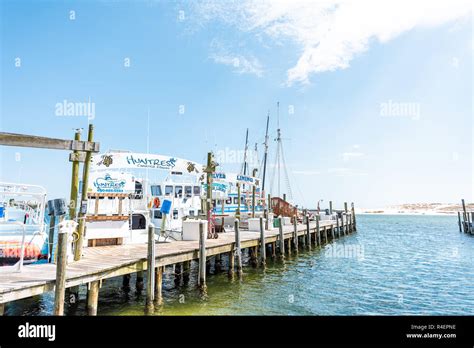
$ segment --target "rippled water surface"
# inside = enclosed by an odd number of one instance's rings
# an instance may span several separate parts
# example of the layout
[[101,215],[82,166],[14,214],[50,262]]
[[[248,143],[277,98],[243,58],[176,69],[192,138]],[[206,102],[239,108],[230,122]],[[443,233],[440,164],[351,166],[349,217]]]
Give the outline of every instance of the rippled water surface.
[[[172,315],[403,315],[474,315],[474,236],[469,236],[458,232],[457,218],[449,216],[360,216],[357,221],[359,231],[326,246],[287,257],[285,263],[269,260],[266,271],[246,267],[243,282],[229,281],[225,272],[208,276],[208,300],[202,300],[195,286],[195,273],[191,274],[190,283],[186,286],[175,286],[171,268],[165,273],[163,290],[165,305],[155,314]],[[137,293],[132,276],[131,289],[123,291],[121,279],[107,280],[101,288],[98,315],[143,315],[145,292]],[[49,315],[52,310],[53,294],[47,294],[36,298],[20,301],[7,307],[7,315]],[[80,303],[75,307],[70,308],[68,314],[85,315],[85,289],[81,289]]]

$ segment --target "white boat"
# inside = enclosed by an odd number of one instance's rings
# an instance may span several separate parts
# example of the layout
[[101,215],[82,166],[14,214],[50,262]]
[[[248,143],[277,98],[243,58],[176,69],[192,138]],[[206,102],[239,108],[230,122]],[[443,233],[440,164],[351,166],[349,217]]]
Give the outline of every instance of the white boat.
[[0,182],[0,265],[4,266],[15,265],[19,270],[23,264],[35,262],[39,260],[48,258],[48,237],[46,231],[46,225],[44,219],[46,196],[46,190],[40,186]]

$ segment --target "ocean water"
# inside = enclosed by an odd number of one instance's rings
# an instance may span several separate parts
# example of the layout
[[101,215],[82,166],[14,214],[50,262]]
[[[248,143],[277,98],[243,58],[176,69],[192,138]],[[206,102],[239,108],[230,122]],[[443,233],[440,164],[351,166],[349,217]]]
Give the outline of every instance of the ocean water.
[[[474,236],[459,233],[456,216],[417,216],[357,215],[358,232],[312,251],[300,251],[296,257],[294,253],[283,262],[268,260],[266,271],[245,266],[243,282],[229,280],[225,271],[207,276],[208,294],[206,299],[202,298],[195,284],[196,272],[191,272],[189,285],[175,285],[172,267],[168,268],[164,278],[164,305],[156,311],[156,315],[474,315]],[[106,280],[100,290],[98,315],[143,315],[146,290],[136,291],[133,276],[128,289],[122,289],[122,278]],[[7,306],[7,315],[48,315],[52,312],[53,294],[46,294],[32,299],[23,300]],[[85,289],[81,288],[79,303],[67,309],[68,315],[85,315]]]

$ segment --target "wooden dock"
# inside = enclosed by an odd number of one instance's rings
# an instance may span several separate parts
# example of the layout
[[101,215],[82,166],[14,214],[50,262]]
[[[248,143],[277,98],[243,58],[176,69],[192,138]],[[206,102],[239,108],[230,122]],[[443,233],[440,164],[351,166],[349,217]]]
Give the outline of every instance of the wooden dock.
[[[130,274],[147,270],[147,259],[150,254],[147,243],[116,246],[106,246],[85,248],[83,257],[78,261],[70,262],[66,269],[66,288],[87,285],[89,290],[88,305],[90,315],[96,315],[98,293],[102,280]],[[263,249],[261,242],[261,232],[240,231],[240,246],[242,250],[249,248],[256,261],[258,254],[264,252],[266,247],[272,248],[272,255],[279,255],[294,252],[298,249],[324,245],[332,240],[353,232],[355,228],[355,216],[349,213],[343,215],[345,219],[322,221],[282,226],[281,231],[277,228],[264,231],[264,238]],[[3,314],[6,303],[38,295],[55,290],[56,274],[56,264],[36,264],[24,266],[22,272],[16,273],[0,273],[0,314]],[[155,293],[155,301],[161,302],[162,273],[165,266],[188,264],[194,260],[199,260],[200,250],[200,241],[171,241],[173,242],[155,243],[155,281],[154,285]],[[234,267],[233,256],[235,252],[235,233],[231,232],[219,233],[218,239],[209,239],[205,241],[205,254],[206,261],[217,255],[220,263],[223,254],[229,257],[229,267]],[[229,274],[234,272],[230,269]]]

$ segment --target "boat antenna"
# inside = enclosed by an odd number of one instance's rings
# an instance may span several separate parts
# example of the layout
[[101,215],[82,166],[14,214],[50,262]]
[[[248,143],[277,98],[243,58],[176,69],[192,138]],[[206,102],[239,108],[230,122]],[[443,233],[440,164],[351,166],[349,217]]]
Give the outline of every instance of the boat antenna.
[[246,175],[247,171],[247,160],[248,142],[248,133],[249,129],[247,128],[246,132],[246,136],[244,152],[244,158],[242,172],[243,175]]

